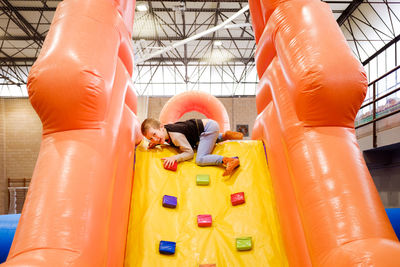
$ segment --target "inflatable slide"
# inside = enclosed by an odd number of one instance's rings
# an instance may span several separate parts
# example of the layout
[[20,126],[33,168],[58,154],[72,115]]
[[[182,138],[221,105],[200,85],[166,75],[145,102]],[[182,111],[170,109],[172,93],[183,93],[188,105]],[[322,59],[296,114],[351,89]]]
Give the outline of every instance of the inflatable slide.
[[[386,215],[355,138],[354,119],[366,93],[367,80],[361,65],[353,56],[327,4],[316,0],[249,0],[250,10],[257,47],[255,59],[260,80],[256,100],[258,114],[253,131],[253,141],[220,143],[214,152],[240,156],[242,165],[229,179],[224,180],[218,167],[199,168],[192,162],[181,163],[175,173],[161,169],[160,157],[174,153],[171,149],[144,151],[136,111],[136,98],[131,81],[134,63],[131,43],[135,0],[64,0],[58,7],[40,54],[31,70],[28,80],[29,99],[44,125],[41,148],[19,224],[5,266],[196,266],[203,264],[224,266],[399,266],[400,245]],[[222,132],[229,127],[226,111],[215,98],[198,92],[189,92],[172,98],[163,110],[159,120],[166,123],[178,120],[185,112],[198,111],[219,122]],[[174,255],[159,255],[157,243],[161,240],[177,242]],[[167,209],[160,204],[163,194],[175,195],[179,200],[176,209]],[[198,228],[195,217],[200,214],[212,214],[212,227]],[[235,248],[235,238],[251,237],[250,250],[240,251]],[[244,191],[245,203],[233,207],[229,202],[229,195]],[[205,187],[194,183],[197,174],[210,175],[211,183]]]
[[[241,160],[241,167],[228,179],[222,177],[223,168],[214,167],[198,167],[193,160],[188,162],[180,163],[176,172],[165,170],[162,166],[161,158],[172,155],[177,152],[173,148],[155,149],[149,151],[143,146],[139,146],[136,151],[135,183],[132,196],[131,217],[129,227],[125,262],[127,266],[198,266],[202,264],[215,264],[219,266],[288,266],[275,205],[275,200],[264,151],[263,145],[260,141],[218,143],[213,153],[230,156],[238,156]],[[158,253],[159,240],[170,240],[176,243],[176,253],[170,257]],[[248,251],[237,251],[235,245],[235,238],[252,236],[252,249]],[[173,209],[164,208],[161,204],[163,195],[177,196],[178,206]],[[198,227],[196,219],[199,214],[210,214],[212,218],[212,227]],[[234,206],[231,203],[230,195],[239,192],[245,192],[245,204]],[[210,183],[205,186],[196,185],[196,175],[210,175]]]

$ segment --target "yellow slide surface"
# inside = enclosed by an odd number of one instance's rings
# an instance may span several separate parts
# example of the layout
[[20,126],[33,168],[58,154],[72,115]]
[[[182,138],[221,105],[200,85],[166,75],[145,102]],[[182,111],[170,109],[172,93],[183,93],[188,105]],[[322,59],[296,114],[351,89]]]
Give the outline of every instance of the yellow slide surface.
[[[284,250],[271,181],[263,146],[262,141],[240,141],[217,144],[213,153],[228,156],[240,156],[241,165],[232,176],[227,178],[222,176],[223,171],[222,167],[200,167],[195,164],[194,160],[180,163],[176,172],[168,171],[163,168],[161,158],[178,153],[174,149],[169,147],[147,150],[143,144],[137,148],[134,184],[127,242],[125,266],[197,266],[201,264],[217,264],[217,266],[288,266],[287,258]],[[251,236],[253,241],[253,248],[249,251],[237,251],[235,245],[235,238]],[[176,250],[174,255],[163,255],[159,253],[158,248],[160,240],[176,242]],[[162,206],[162,195],[170,195],[178,197],[178,204],[176,209],[169,209]],[[213,219],[212,226],[203,228],[197,227],[197,218],[198,214],[211,214]],[[245,192],[246,203],[238,206],[231,206],[230,195],[237,192]],[[210,174],[211,183],[207,186],[196,186],[196,174]]]

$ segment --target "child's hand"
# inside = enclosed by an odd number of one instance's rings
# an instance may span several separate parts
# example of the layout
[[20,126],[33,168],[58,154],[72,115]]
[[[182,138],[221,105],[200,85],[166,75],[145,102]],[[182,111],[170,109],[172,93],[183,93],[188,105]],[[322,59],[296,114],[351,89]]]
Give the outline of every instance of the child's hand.
[[150,149],[154,148],[157,144],[155,143],[149,142],[148,147],[146,148]]
[[164,161],[163,166],[164,164],[164,167],[168,168],[172,167],[172,166],[176,160],[175,161],[174,157],[169,157],[165,158],[161,158],[163,159],[160,159]]

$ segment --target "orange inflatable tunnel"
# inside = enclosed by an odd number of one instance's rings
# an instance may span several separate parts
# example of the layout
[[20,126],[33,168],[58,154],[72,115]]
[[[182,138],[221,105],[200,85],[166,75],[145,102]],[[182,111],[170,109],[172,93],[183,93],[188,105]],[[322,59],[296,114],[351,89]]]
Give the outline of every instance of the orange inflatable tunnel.
[[164,124],[174,123],[186,113],[191,111],[195,111],[199,112],[203,114],[208,118],[215,120],[219,124],[220,132],[224,133],[225,131],[230,130],[229,116],[225,108],[221,102],[215,97],[209,94],[203,92],[197,91],[188,91],[175,96],[168,100],[161,111],[159,121]]
[[400,253],[400,245],[388,219],[370,175],[367,169],[355,137],[354,120],[357,112],[365,96],[367,88],[367,79],[361,64],[355,59],[327,4],[316,0],[250,0],[250,10],[257,41],[256,62],[260,81],[257,92],[257,109],[259,114],[253,132],[253,139],[262,139],[266,146],[271,174],[275,191],[285,245],[291,266],[397,266]]

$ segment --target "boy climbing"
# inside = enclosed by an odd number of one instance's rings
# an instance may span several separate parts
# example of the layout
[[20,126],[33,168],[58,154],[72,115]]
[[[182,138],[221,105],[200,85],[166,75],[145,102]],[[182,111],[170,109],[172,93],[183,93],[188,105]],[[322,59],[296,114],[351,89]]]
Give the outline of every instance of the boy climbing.
[[197,148],[196,164],[200,166],[220,165],[226,168],[222,176],[231,175],[240,164],[239,157],[226,157],[219,155],[211,154],[216,142],[228,140],[238,140],[243,139],[243,134],[239,132],[228,131],[223,134],[219,134],[219,126],[216,121],[209,119],[193,119],[164,125],[157,120],[150,118],[144,120],[141,126],[141,132],[150,142],[149,149],[157,145],[166,143],[179,149],[180,153],[171,157],[161,158],[164,162],[164,167],[168,168],[173,165],[175,161],[180,162],[192,159],[194,155],[194,149]]

